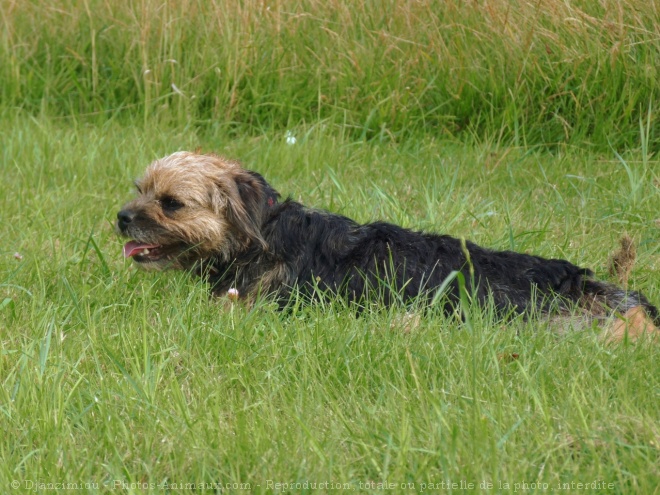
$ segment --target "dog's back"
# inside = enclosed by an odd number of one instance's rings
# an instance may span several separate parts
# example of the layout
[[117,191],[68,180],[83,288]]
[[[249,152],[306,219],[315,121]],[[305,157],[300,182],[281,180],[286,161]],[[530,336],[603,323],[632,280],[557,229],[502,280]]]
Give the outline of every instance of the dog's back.
[[[284,303],[293,287],[310,297],[320,292],[339,295],[358,303],[372,299],[388,305],[398,301],[405,304],[420,297],[430,302],[439,288],[453,272],[461,272],[466,283],[466,290],[482,304],[492,300],[500,313],[568,312],[575,308],[582,308],[598,318],[616,313],[624,314],[633,308],[641,306],[655,322],[659,324],[658,310],[640,293],[621,289],[615,285],[593,279],[591,271],[560,259],[550,259],[509,251],[495,251],[449,236],[413,231],[383,221],[361,225],[346,217],[324,211],[307,208],[294,201],[288,200],[273,206],[260,231],[268,249],[247,251],[231,265],[219,267],[212,283],[219,294],[242,281],[245,285],[237,287],[239,291],[252,292],[259,286],[263,292],[276,293]],[[447,285],[448,308],[459,299],[459,286],[456,279]]]

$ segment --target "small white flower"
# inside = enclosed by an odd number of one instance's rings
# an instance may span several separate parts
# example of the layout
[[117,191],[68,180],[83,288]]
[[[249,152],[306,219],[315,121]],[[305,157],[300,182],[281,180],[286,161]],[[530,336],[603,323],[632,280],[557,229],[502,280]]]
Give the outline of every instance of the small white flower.
[[236,300],[238,299],[239,295],[239,291],[235,288],[230,288],[229,290],[228,288],[227,294],[228,298],[235,301]]
[[293,135],[291,131],[287,131],[285,135],[286,141],[287,144],[290,145],[296,144],[297,140],[295,136]]
[[20,253],[16,252],[13,255],[14,259],[18,261],[19,261],[23,260],[23,257]]

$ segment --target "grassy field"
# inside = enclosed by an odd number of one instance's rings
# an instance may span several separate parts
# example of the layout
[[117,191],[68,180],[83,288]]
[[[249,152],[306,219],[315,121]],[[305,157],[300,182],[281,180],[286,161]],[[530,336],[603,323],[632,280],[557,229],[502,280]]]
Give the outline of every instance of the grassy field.
[[[45,492],[55,488],[83,493],[324,493],[348,490],[358,493],[660,493],[660,363],[657,345],[603,345],[595,329],[558,336],[542,321],[498,321],[489,308],[467,308],[466,324],[442,315],[429,315],[412,332],[402,326],[403,309],[369,312],[358,318],[338,302],[279,313],[266,300],[250,311],[211,300],[203,284],[182,273],[144,273],[124,260],[112,226],[118,208],[134,194],[132,183],[150,160],[176,150],[200,148],[237,158],[265,175],[282,194],[365,221],[380,219],[464,237],[485,245],[571,259],[608,279],[608,258],[625,232],[634,238],[639,256],[629,284],[660,304],[660,129],[657,116],[658,16],[654,2],[545,3],[364,2],[347,7],[341,2],[138,2],[126,9],[117,2],[0,2],[0,161],[0,381],[0,493]],[[298,140],[287,145],[287,130]]]
[[[454,0],[362,0],[354,3],[335,0],[209,0],[141,0],[129,3],[110,0],[1,0],[0,5],[0,94],[6,104],[36,112],[116,118],[139,115],[146,121],[155,118],[179,125],[186,120],[197,126],[251,134],[321,121],[339,126],[353,137],[402,139],[421,133],[454,138],[474,134],[484,139],[553,148],[566,143],[600,149],[624,149],[637,145],[639,120],[658,97],[660,12],[656,3],[645,0],[591,0],[527,2],[500,0],[485,2]],[[660,126],[654,118],[651,149],[660,150]]]

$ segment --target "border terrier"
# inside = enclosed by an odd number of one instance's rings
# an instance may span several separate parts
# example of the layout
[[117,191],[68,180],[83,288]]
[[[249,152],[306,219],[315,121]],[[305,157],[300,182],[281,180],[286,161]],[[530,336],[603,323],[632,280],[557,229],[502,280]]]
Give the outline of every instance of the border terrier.
[[492,304],[502,316],[521,314],[525,317],[541,313],[554,318],[577,313],[590,320],[609,321],[608,340],[622,340],[626,335],[635,338],[647,332],[660,336],[660,313],[640,292],[625,290],[611,283],[595,280],[592,271],[561,259],[550,259],[509,251],[496,251],[445,235],[414,231],[384,222],[360,224],[341,215],[306,207],[292,199],[280,200],[280,195],[260,174],[243,168],[240,163],[212,154],[177,152],[152,163],[136,185],[138,195],[117,213],[117,231],[128,240],[122,253],[143,268],[187,270],[206,279],[214,295],[254,299],[258,294],[274,296],[283,308],[294,292],[313,299],[321,294],[340,296],[360,307],[370,300],[386,305],[421,301],[423,305],[440,305],[447,312],[455,311],[461,295],[461,284],[472,299],[482,304]]

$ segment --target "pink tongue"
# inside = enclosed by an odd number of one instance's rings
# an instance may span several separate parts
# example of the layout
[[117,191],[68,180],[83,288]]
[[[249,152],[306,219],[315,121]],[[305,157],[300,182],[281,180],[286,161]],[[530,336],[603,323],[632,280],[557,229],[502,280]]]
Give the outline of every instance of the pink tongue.
[[141,253],[145,249],[150,249],[159,247],[159,245],[155,245],[139,243],[135,241],[130,241],[124,245],[123,249],[123,253],[126,258],[128,258]]

